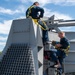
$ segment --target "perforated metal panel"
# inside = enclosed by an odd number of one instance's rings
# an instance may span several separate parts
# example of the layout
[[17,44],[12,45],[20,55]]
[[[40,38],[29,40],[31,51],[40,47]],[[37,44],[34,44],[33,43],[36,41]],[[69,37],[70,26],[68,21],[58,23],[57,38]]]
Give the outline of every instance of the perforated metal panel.
[[12,44],[8,49],[2,60],[0,67],[0,75],[35,75],[34,68],[33,58],[31,49],[30,48],[27,44]]

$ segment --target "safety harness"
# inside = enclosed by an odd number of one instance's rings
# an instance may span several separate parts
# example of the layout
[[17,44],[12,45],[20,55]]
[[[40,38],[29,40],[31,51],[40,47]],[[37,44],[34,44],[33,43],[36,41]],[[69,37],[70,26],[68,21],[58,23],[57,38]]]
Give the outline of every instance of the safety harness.
[[48,28],[46,24],[43,20],[41,20],[42,24],[41,25],[38,21],[38,19],[32,19],[36,25],[37,25],[43,30],[48,30]]
[[31,10],[33,7],[34,9],[34,5],[30,6],[28,9],[27,18],[31,18],[34,22],[35,24],[39,26],[42,30],[48,30],[48,28],[46,24],[43,20],[41,20],[42,24],[40,24],[38,19],[34,19],[30,16]]
[[33,9],[34,7],[34,5],[30,6],[28,9],[27,18],[32,17],[30,15],[32,7]]
[[65,49],[60,49],[66,53],[66,56],[68,56],[70,46],[69,46]]
[[68,56],[70,46],[69,46],[65,49],[54,47],[58,50],[60,50],[65,52],[66,56]]

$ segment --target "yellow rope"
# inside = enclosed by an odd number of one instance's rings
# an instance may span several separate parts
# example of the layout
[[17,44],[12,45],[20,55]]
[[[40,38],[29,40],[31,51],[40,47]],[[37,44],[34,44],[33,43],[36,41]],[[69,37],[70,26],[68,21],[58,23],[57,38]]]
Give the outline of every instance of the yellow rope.
[[[36,25],[41,26],[39,27],[43,30],[48,30],[43,27],[38,23],[38,19],[32,19],[35,23]],[[42,21],[44,25],[48,28],[45,22],[43,21]]]

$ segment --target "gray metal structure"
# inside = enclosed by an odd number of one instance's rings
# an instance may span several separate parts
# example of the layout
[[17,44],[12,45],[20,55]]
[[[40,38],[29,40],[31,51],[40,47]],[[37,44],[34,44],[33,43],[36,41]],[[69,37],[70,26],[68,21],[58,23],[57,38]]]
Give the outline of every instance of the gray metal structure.
[[[34,23],[31,19],[20,19],[16,20],[13,20],[12,24],[8,38],[6,45],[3,51],[1,56],[0,57],[0,75],[43,75],[43,73],[48,66],[50,62],[51,65],[51,62],[44,60],[43,55],[44,49],[42,41],[42,35],[41,28]],[[48,36],[49,34],[49,39],[50,41],[54,40],[59,41],[59,39],[57,35],[57,31],[58,32],[61,30],[57,27],[70,26],[75,26],[75,21],[68,20],[66,21],[54,20],[54,16],[52,16],[52,17],[44,21],[46,22],[48,27],[52,29],[50,32],[49,30]],[[71,46],[69,55],[65,60],[64,65],[65,63],[65,73],[71,72],[75,72],[75,62],[74,55],[75,57],[75,52],[74,48],[75,50],[74,44],[75,46],[75,32],[66,32],[66,36],[70,41],[71,42]],[[55,70],[53,69],[49,69],[49,75],[55,75],[53,74]],[[52,49],[51,45],[49,45],[44,48],[48,50]],[[25,64],[26,61],[27,63],[27,66],[24,66]],[[27,55],[27,50],[30,54],[28,55]],[[55,31],[53,32],[53,27]],[[32,63],[30,65],[28,62]],[[32,61],[29,61],[30,59]],[[46,65],[44,64],[45,62],[46,64]],[[15,69],[15,70],[12,69],[16,68]],[[21,52],[22,50],[22,53],[20,53]],[[25,53],[26,53],[26,54],[22,54]],[[20,66],[17,65],[19,64]],[[12,53],[13,51],[13,55]],[[19,51],[19,54],[18,53]],[[18,56],[15,56],[16,55]],[[17,57],[19,58],[16,58]],[[22,69],[24,70],[21,70]]]
[[[18,20],[14,20],[11,27],[7,42],[5,47],[0,58],[1,63],[0,64],[0,75],[43,75],[43,47],[42,40],[40,32],[40,28],[38,27],[34,23],[31,19],[20,19]],[[24,65],[27,61],[27,66],[24,66]],[[25,56],[23,53],[25,53],[26,52]],[[23,69],[22,71],[20,70]],[[28,49],[28,53],[27,51]],[[25,58],[27,59],[24,59]]]

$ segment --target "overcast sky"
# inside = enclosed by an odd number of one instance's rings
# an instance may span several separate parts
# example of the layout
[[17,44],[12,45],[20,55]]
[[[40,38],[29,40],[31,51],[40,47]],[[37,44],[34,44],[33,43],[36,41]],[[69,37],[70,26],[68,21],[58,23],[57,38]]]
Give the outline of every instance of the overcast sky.
[[[75,19],[75,7],[74,9],[75,5],[75,0],[0,0],[0,51],[2,51],[5,45],[9,32],[12,22],[12,20],[21,18],[25,18],[25,12],[28,7],[33,4],[33,2],[37,1],[41,4],[39,5],[44,8],[45,12],[44,16],[49,17],[52,15],[55,15],[56,20],[57,19],[61,19],[70,20]],[[64,30],[70,31],[70,30],[74,31],[75,29],[71,27],[67,28],[61,28]]]

